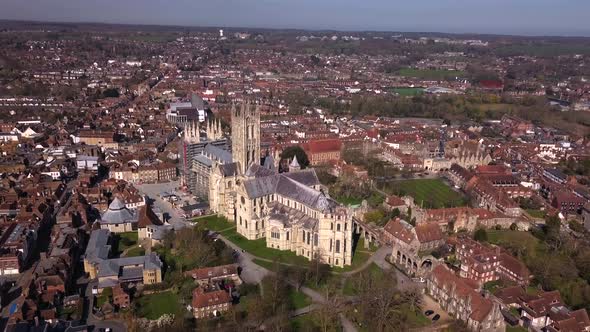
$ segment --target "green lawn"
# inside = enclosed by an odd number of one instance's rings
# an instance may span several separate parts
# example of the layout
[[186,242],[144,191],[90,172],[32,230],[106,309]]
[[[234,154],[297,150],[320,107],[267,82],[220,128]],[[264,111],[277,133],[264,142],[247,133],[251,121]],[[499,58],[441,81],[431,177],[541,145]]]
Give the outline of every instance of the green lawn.
[[461,194],[453,190],[441,179],[413,179],[411,180],[396,181],[389,184],[387,189],[398,196],[409,195],[413,197],[417,205],[421,205],[425,208],[443,208],[462,206],[467,204],[465,197]]
[[546,212],[544,211],[532,209],[528,209],[524,210],[532,217],[535,218],[539,218],[541,219],[545,218],[546,214]]
[[[355,284],[354,279],[360,277],[359,273],[349,277],[345,280],[342,290],[343,295],[352,296],[357,295],[357,289],[355,289]],[[376,276],[382,276],[384,272],[383,271],[377,264],[373,263],[366,269],[373,275]]]
[[290,323],[292,331],[314,331],[320,328],[319,324],[316,323],[312,314],[306,314],[290,319]]
[[158,319],[160,317],[165,314],[174,314],[176,315],[180,313],[182,309],[177,295],[169,291],[152,294],[143,296],[138,299],[139,309],[138,316],[152,320]]
[[137,246],[134,247],[128,250],[125,256],[128,257],[144,256],[145,254],[145,249],[141,247]]
[[513,326],[507,325],[506,328],[506,332],[526,332],[529,331],[525,328],[521,326]]
[[300,291],[296,291],[295,288],[291,287],[289,289],[289,302],[291,307],[296,310],[299,309],[309,306],[312,302],[311,298],[310,298],[306,295]]
[[306,265],[310,262],[308,259],[302,256],[297,256],[294,252],[286,250],[285,251],[269,248],[266,247],[266,239],[248,240],[233,229],[221,233],[227,238],[227,239],[252,255],[271,260],[276,260],[282,263],[301,265]]
[[368,260],[371,255],[371,254],[367,252],[361,251],[363,249],[357,246],[357,248],[356,248],[352,258],[352,264],[344,267],[343,268],[339,267],[334,267],[331,269],[335,272],[346,272],[354,270],[360,267]]
[[124,233],[119,233],[115,235],[114,240],[114,245],[111,251],[117,255],[121,253],[128,248],[135,246],[138,242],[138,232],[126,232]]
[[394,88],[393,91],[399,95],[402,96],[413,96],[421,94],[423,94],[424,90],[423,88],[405,87],[401,88]]
[[526,247],[528,253],[532,254],[536,252],[537,246],[541,243],[538,239],[528,232],[521,231],[503,230],[495,230],[491,229],[487,231],[488,242],[499,245],[506,244],[517,244]]
[[454,70],[441,70],[425,69],[405,68],[400,70],[396,74],[400,76],[417,78],[424,79],[429,79],[442,80],[447,78],[452,79],[456,77],[464,76],[466,72]]
[[432,324],[431,319],[427,317],[417,308],[415,310],[411,310],[411,309],[407,304],[404,308],[408,322],[412,328],[415,328],[429,326]]
[[202,217],[194,219],[194,221],[198,223],[198,227],[205,228],[212,231],[218,232],[232,228],[236,227],[235,223],[230,222],[226,219],[222,217],[215,215],[210,216]]
[[360,205],[362,202],[362,198],[354,197],[338,197],[334,198],[340,203],[346,206],[355,205]]

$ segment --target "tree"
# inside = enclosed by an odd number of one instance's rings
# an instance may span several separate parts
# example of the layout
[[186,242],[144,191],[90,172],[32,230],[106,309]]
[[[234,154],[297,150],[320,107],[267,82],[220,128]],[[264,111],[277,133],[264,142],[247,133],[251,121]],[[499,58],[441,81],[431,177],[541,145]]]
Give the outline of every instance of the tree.
[[486,230],[482,228],[478,228],[475,232],[473,237],[474,239],[475,240],[479,242],[487,242],[488,240],[487,232]]
[[512,223],[510,226],[510,230],[515,231],[519,230],[518,229],[518,225],[516,223]]
[[[297,158],[297,160],[302,169],[304,169],[308,167],[310,163],[307,155],[303,149],[299,146],[291,146],[283,150],[280,157],[281,161],[286,160],[288,164],[293,158],[295,155]],[[283,170],[281,171],[285,171],[287,170]]]

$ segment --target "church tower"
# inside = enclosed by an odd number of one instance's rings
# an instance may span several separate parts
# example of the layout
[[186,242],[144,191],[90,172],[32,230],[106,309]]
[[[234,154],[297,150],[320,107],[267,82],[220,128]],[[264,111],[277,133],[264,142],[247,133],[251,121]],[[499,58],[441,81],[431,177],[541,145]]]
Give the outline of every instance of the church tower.
[[241,105],[238,111],[233,104],[231,117],[232,125],[232,153],[233,161],[238,163],[239,174],[244,174],[251,164],[260,164],[260,111],[258,107],[247,102]]

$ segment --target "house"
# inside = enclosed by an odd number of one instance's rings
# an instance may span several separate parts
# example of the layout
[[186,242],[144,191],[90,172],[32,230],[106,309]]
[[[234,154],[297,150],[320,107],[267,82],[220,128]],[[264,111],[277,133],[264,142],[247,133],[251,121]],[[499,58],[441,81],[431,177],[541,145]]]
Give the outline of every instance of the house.
[[306,153],[312,166],[324,164],[331,162],[336,162],[340,161],[341,155],[342,145],[342,141],[339,139],[324,139],[320,140],[312,140],[302,145],[302,147]]
[[230,309],[232,302],[231,296],[224,290],[219,290],[207,291],[201,287],[197,287],[193,292],[192,306],[193,308],[193,314],[196,319],[212,317],[217,317],[223,312],[227,311]]
[[444,265],[439,265],[433,268],[427,279],[426,291],[450,316],[465,322],[470,330],[475,331],[504,331],[505,327],[504,319],[499,305],[490,299],[484,297],[475,290],[463,279],[457,276]]
[[235,285],[241,284],[241,280],[238,274],[238,264],[230,264],[226,265],[196,269],[186,272],[185,275],[190,276],[200,285],[205,285],[209,284],[213,282],[224,280],[229,280],[233,281]]
[[401,198],[395,195],[391,195],[386,198],[386,199],[383,204],[384,208],[390,211],[397,209],[403,214],[407,213],[408,207],[408,206],[405,201]]
[[577,195],[572,192],[564,191],[560,191],[553,194],[552,206],[558,209],[565,214],[575,214],[582,210],[583,206],[587,203],[587,200]]
[[405,221],[398,218],[390,221],[384,228],[384,237],[390,240],[393,248],[391,257],[391,261],[410,274],[421,275],[428,271],[437,260],[430,253],[444,244],[444,235],[438,225],[434,223],[426,223],[413,226]]
[[530,273],[524,264],[509,254],[502,251],[500,247],[496,247],[480,243],[467,237],[459,237],[456,241],[456,257],[460,263],[460,276],[476,282],[480,287],[487,282],[503,279],[522,285],[527,285],[530,278]]

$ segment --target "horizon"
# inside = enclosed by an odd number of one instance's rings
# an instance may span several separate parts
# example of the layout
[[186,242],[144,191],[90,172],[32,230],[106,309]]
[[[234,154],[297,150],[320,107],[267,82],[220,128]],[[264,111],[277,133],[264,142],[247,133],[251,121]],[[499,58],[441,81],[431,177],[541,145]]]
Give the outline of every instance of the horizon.
[[[361,4],[348,0],[342,0],[336,5],[335,0],[325,0],[315,4],[310,0],[302,0],[300,5],[278,0],[223,0],[213,3],[197,1],[173,0],[167,4],[167,10],[159,10],[162,6],[155,0],[127,0],[122,3],[110,0],[99,3],[73,3],[68,0],[55,0],[50,3],[39,0],[33,0],[22,3],[17,0],[3,0],[5,9],[0,15],[0,19],[8,21],[21,21],[49,23],[145,25],[152,26],[172,26],[197,28],[264,29],[316,31],[361,32],[393,32],[520,36],[539,37],[590,37],[590,25],[583,15],[590,11],[590,3],[577,0],[567,0],[558,7],[549,0],[524,0],[516,5],[509,0],[483,0],[475,4],[457,0],[442,0],[435,4],[424,4],[392,3],[376,0]],[[289,12],[289,17],[283,17],[284,12]]]

